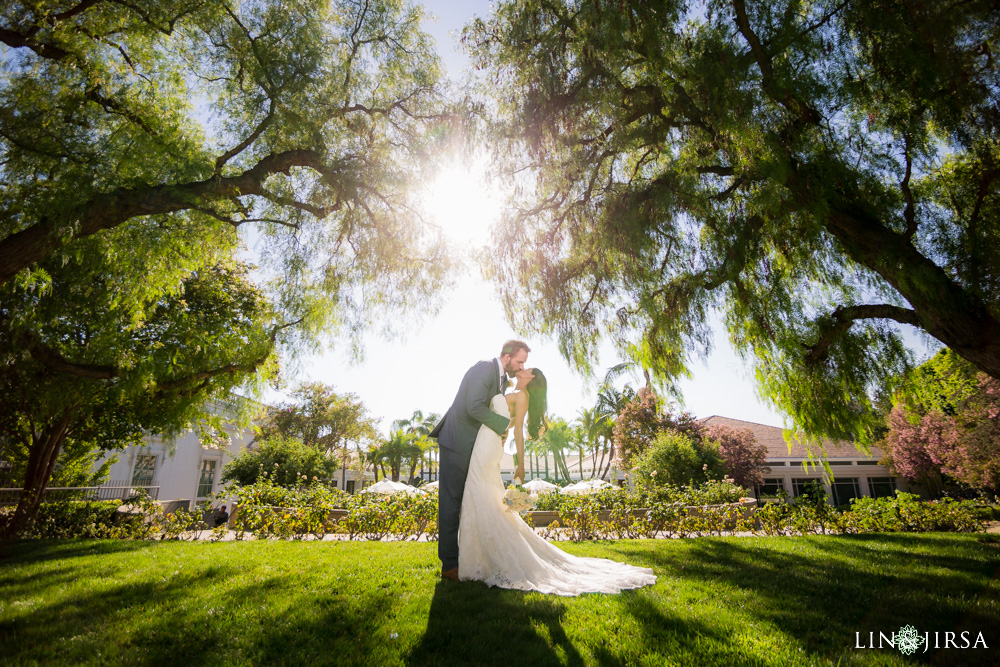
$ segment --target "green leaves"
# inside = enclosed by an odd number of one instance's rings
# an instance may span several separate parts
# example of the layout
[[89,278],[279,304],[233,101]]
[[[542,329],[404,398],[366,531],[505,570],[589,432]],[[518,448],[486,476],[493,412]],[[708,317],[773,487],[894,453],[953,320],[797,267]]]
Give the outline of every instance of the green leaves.
[[494,105],[490,128],[498,171],[507,174],[514,190],[501,227],[503,261],[495,267],[508,315],[519,329],[557,337],[562,352],[574,365],[589,371],[599,338],[611,338],[620,353],[652,371],[667,389],[711,343],[709,315],[721,310],[734,347],[754,363],[761,393],[811,435],[872,443],[882,432],[882,410],[897,375],[912,363],[897,324],[914,325],[957,351],[987,374],[1000,375],[995,267],[995,209],[998,200],[996,120],[998,61],[985,55],[999,35],[1000,16],[991,2],[976,2],[956,8],[923,1],[915,5],[766,2],[715,3],[702,15],[679,3],[560,3],[503,2],[490,19],[473,22],[463,39],[484,77],[480,93]]

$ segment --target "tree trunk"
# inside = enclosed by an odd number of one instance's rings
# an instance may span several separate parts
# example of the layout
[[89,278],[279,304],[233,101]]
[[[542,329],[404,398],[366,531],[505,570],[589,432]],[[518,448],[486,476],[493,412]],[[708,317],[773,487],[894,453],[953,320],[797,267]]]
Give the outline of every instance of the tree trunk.
[[[894,287],[909,303],[913,310],[895,309],[908,316],[903,318],[890,314],[883,316],[916,326],[937,339],[989,376],[1000,379],[1000,322],[981,299],[971,290],[956,282],[943,269],[917,249],[908,235],[887,228],[877,214],[866,207],[864,195],[845,187],[838,192],[839,197],[830,202],[830,213],[825,227],[840,243],[850,258],[873,271]],[[796,173],[788,184],[798,191],[803,202],[810,200],[810,178]]]
[[346,491],[346,470],[348,462],[348,452],[346,443],[345,442],[344,451],[344,456],[342,468],[342,475],[341,490]]
[[565,452],[562,450],[560,450],[558,455],[560,464],[562,468],[563,473],[567,481],[572,481],[571,473],[570,473],[566,459]]
[[[611,464],[613,460],[614,456],[614,445],[612,440],[607,440],[606,443],[607,444],[608,456],[607,464],[601,475],[601,479],[606,480],[607,475],[610,470]],[[604,458],[602,454],[602,463]]]
[[[325,170],[319,155],[311,150],[289,150],[281,153],[267,155],[241,174],[224,177],[211,177],[205,180],[179,184],[145,185],[132,189],[120,188],[111,193],[101,194],[69,211],[60,219],[44,218],[29,227],[0,240],[0,284],[4,284],[22,269],[44,259],[60,248],[77,239],[116,227],[135,217],[201,208],[208,202],[230,199],[240,195],[260,195],[264,192],[263,184],[270,175],[280,172],[287,173],[291,167],[308,167],[321,172]],[[66,234],[65,229],[73,229],[71,234]],[[83,223],[74,226],[75,220]]]
[[597,469],[600,474],[600,478],[603,479],[603,471],[605,456],[607,452],[608,446],[608,439],[604,437],[601,442],[601,452],[600,461],[597,465]]
[[5,537],[12,537],[30,528],[36,520],[41,503],[61,447],[68,434],[68,428],[73,410],[66,408],[61,418],[38,438],[33,435],[32,446],[25,475],[23,490],[13,517],[5,532]]

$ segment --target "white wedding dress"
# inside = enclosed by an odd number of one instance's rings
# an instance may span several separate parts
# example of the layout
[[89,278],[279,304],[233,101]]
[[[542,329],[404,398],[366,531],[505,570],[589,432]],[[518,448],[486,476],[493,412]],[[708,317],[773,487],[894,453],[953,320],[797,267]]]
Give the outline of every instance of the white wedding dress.
[[[544,540],[514,512],[508,511],[503,501],[505,492],[500,475],[500,461],[503,453],[500,437],[486,426],[481,426],[474,446],[462,503],[459,534],[459,579],[482,581],[491,586],[569,596],[585,593],[615,593],[656,583],[656,577],[651,569],[637,567],[604,559],[572,556]],[[503,395],[498,394],[491,400],[491,409],[509,418],[508,407]]]

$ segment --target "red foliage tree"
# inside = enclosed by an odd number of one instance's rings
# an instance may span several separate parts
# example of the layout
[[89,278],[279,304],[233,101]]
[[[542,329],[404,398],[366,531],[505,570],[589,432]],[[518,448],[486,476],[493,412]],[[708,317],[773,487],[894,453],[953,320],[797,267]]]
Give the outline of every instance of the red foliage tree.
[[[912,480],[921,480],[939,471],[957,481],[979,489],[1000,489],[1000,382],[979,372],[971,384],[960,391],[938,392],[936,401],[912,400],[895,405],[889,416],[890,430],[885,440],[890,466],[899,474]],[[938,373],[931,386],[947,387],[946,383],[954,373],[944,374]]]
[[647,451],[658,433],[668,430],[687,435],[698,447],[706,437],[705,428],[688,412],[675,413],[661,411],[656,396],[651,392],[644,392],[624,407],[615,422],[612,436],[615,450],[615,461],[618,467],[625,469],[631,469],[640,456]]
[[764,474],[770,473],[770,468],[766,465],[767,453],[766,447],[758,442],[750,429],[744,428],[738,429],[718,424],[708,427],[707,437],[718,442],[726,473],[740,486],[749,489],[764,483]]

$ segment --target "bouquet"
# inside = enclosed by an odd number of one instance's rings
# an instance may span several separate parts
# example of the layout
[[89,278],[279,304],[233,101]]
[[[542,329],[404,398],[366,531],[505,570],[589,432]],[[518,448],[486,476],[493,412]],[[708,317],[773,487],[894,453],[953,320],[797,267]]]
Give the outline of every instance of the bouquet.
[[506,491],[503,500],[507,510],[520,513],[534,506],[534,498],[532,494],[524,489],[520,484],[521,479],[516,479]]

